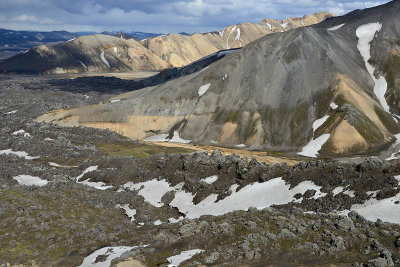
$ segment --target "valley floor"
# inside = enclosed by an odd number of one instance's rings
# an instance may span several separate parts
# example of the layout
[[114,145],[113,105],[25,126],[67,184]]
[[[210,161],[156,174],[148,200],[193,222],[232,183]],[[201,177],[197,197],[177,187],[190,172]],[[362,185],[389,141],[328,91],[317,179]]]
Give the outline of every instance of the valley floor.
[[298,162],[281,157],[273,157],[267,153],[224,149],[213,151],[212,147],[175,146],[169,143],[141,143],[127,139],[110,131],[80,127],[68,128],[34,122],[34,118],[51,110],[97,103],[130,88],[121,87],[112,91],[97,86],[93,79],[85,86],[76,87],[50,77],[22,76],[0,76],[0,263],[8,265],[61,266],[176,266],[181,263],[185,266],[211,265],[230,266],[246,265],[257,266],[400,266],[400,162],[369,158],[357,163],[321,161]]

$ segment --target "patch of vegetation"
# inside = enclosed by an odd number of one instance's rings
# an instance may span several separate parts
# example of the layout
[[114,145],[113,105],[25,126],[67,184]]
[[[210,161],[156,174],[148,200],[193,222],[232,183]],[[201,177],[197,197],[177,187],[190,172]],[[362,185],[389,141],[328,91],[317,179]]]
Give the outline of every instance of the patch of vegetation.
[[324,124],[315,131],[314,136],[318,137],[319,136],[325,133],[327,133],[331,131],[333,129],[337,127],[344,118],[346,114],[342,112],[335,112],[333,115],[329,116],[329,117]]
[[400,101],[400,52],[397,51],[392,53],[383,68],[385,74],[385,78],[388,84],[388,90],[386,96],[388,102],[395,113],[399,114],[400,110],[400,105],[399,107]]
[[225,120],[225,123],[229,122],[236,123],[238,122],[239,115],[239,111],[237,111],[229,113]]
[[331,103],[334,96],[334,93],[333,86],[328,87],[330,88],[317,92],[314,96],[313,102],[315,103],[316,108],[315,113],[318,118],[322,117],[326,114],[330,107],[330,103]]
[[380,120],[385,126],[392,134],[396,134],[400,132],[400,128],[398,124],[395,121],[392,116],[383,110],[375,106],[375,111],[378,116]]
[[209,83],[216,82],[221,80],[221,77],[220,77],[213,72],[210,72],[203,77],[203,82],[205,83]]
[[367,142],[367,143],[372,145],[375,144],[381,144],[384,137],[380,130],[379,129],[370,119],[360,112],[359,116],[355,122],[354,121],[353,125],[356,129],[363,137]]
[[[0,216],[0,258],[12,264],[28,264],[33,261],[42,266],[51,266],[50,262],[58,262],[58,265],[66,265],[59,260],[69,255],[68,265],[76,266],[93,248],[98,248],[108,244],[109,240],[102,240],[92,233],[96,229],[102,229],[104,233],[116,232],[111,223],[112,220],[123,220],[125,215],[116,209],[103,209],[87,202],[85,195],[72,188],[66,189],[61,188],[53,194],[46,195],[25,189],[17,188],[0,192],[0,201],[3,212]],[[123,238],[118,233],[114,233],[116,237]]]
[[131,156],[137,159],[139,158],[143,158],[154,155],[167,154],[182,154],[191,153],[195,151],[191,149],[179,147],[167,147],[149,144],[137,143],[95,143],[95,145],[99,150],[104,152],[111,156]]
[[295,112],[290,122],[291,135],[290,139],[293,145],[297,145],[298,146],[302,145],[304,140],[301,139],[302,134],[301,134],[307,126],[308,119],[309,113],[309,106],[308,102],[302,102],[298,107],[297,112]]

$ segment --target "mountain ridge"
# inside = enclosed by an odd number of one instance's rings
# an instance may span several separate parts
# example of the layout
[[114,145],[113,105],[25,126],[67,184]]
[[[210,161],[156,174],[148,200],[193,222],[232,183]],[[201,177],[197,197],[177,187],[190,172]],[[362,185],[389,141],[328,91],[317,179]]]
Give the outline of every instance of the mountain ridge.
[[[396,0],[382,6],[355,12],[311,26],[265,36],[221,60],[212,64],[205,70],[163,84],[114,97],[120,101],[116,103],[106,101],[97,105],[69,110],[55,111],[40,117],[38,121],[53,122],[68,126],[82,125],[91,127],[111,129],[131,138],[143,139],[155,134],[166,134],[173,139],[175,135],[194,144],[218,144],[224,146],[240,146],[249,149],[288,151],[300,151],[303,155],[312,156],[320,155],[337,156],[364,153],[375,153],[391,145],[400,131],[396,118],[399,75],[391,72],[392,78],[388,77],[388,83],[397,85],[387,89],[386,94],[391,111],[387,111],[374,91],[375,77],[368,72],[365,61],[360,53],[356,31],[360,26],[380,22],[383,26],[374,37],[370,46],[372,59],[367,59],[378,69],[373,73],[388,76],[383,70],[389,59],[399,60],[397,56],[392,57],[393,50],[399,52],[400,24],[395,18],[400,10],[400,1]],[[208,85],[206,93],[200,94],[198,89]],[[349,134],[356,138],[348,139]]]
[[[26,52],[0,62],[0,71],[7,73],[19,72],[26,73],[68,73],[91,72],[114,72],[138,70],[159,70],[174,67],[182,67],[211,54],[226,49],[242,47],[249,43],[266,34],[302,26],[300,22],[292,23],[282,26],[283,21],[269,20],[271,27],[266,24],[244,23],[227,27],[219,32],[187,35],[179,34],[169,34],[148,39],[132,44],[131,50],[125,42],[125,48],[131,51],[124,60],[116,60],[114,50],[99,42],[93,44],[93,38],[89,36],[79,38],[81,42],[70,42],[57,44],[53,46],[42,46],[30,49]],[[146,61],[150,54],[154,57],[164,61],[153,66],[133,64],[129,62],[136,62],[143,57]],[[303,25],[321,20],[334,14],[323,12],[306,17],[307,21]],[[104,53],[106,61],[114,61],[111,65],[106,63],[102,64],[97,60],[97,54]],[[110,36],[106,41],[105,37],[96,39],[108,43],[118,43]],[[96,52],[84,50],[88,48],[84,44],[97,48]],[[134,53],[133,49],[138,49]],[[36,65],[41,66],[37,69]],[[84,67],[80,62],[84,63]]]

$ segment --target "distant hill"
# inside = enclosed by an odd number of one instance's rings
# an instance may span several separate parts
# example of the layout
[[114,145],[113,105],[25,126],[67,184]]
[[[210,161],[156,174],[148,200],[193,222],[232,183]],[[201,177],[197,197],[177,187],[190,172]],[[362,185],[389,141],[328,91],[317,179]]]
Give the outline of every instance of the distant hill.
[[[0,28],[0,59],[8,58],[25,51],[29,49],[37,46],[49,44],[49,45],[60,42],[64,42],[78,37],[96,34],[96,32],[79,32],[57,31],[46,32],[32,31],[19,31],[3,29]],[[139,32],[126,33],[120,32],[104,32],[104,34],[119,37],[126,39],[134,38],[138,40],[155,37],[163,34]]]
[[129,34],[137,39],[141,40],[155,37],[163,35],[162,33],[151,33],[141,32],[137,32],[133,31],[135,32],[130,32]]

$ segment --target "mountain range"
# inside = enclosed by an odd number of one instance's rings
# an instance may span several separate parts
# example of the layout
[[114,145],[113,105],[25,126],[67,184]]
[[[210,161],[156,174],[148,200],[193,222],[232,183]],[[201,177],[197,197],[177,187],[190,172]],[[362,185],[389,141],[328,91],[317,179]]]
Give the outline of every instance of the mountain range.
[[325,12],[299,18],[290,18],[283,20],[276,20],[266,19],[258,23],[246,23],[229,26],[218,32],[188,34],[169,34],[140,40],[124,40],[121,36],[127,38],[136,36],[109,33],[77,37],[68,41],[51,45],[41,45],[10,58],[0,62],[0,72],[35,73],[69,73],[92,72],[114,72],[144,70],[160,70],[173,67],[182,67],[204,57],[224,49],[236,48],[244,46],[257,39],[267,34],[286,31],[296,28],[313,24],[335,15]]
[[[64,42],[80,36],[84,36],[96,34],[95,32],[79,32],[57,31],[46,32],[30,31],[19,31],[3,29],[0,29],[0,59],[8,58],[25,51],[36,46],[43,45],[49,45],[54,44],[60,42]],[[134,32],[136,31],[128,33],[118,32],[103,32],[103,34],[119,37],[123,36],[124,39],[134,38],[139,40],[143,39],[150,38],[162,35],[163,34],[140,32]]]
[[[378,152],[388,147],[396,141],[400,128],[397,122],[400,114],[400,22],[398,18],[400,11],[400,1],[396,0],[380,6],[363,10],[357,10],[343,16],[329,18],[317,24],[285,31],[278,27],[277,33],[266,35],[254,41],[245,37],[236,42],[228,36],[235,26],[217,35],[228,40],[228,44],[221,42],[222,47],[249,43],[243,48],[197,72],[159,85],[123,94],[98,104],[67,110],[57,110],[41,116],[38,121],[55,123],[66,126],[80,125],[113,130],[131,138],[158,141],[177,141],[261,150],[290,151],[307,157],[326,156],[337,156]],[[157,37],[160,42],[172,37]]]

